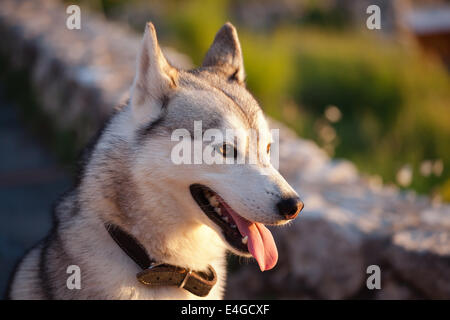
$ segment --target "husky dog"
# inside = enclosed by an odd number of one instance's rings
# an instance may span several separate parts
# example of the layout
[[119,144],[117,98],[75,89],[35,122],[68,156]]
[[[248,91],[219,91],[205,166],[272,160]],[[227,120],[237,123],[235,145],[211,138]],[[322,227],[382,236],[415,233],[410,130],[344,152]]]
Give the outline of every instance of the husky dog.
[[[13,299],[194,299],[198,298],[219,299],[223,298],[226,276],[226,250],[241,256],[255,258],[262,272],[273,268],[279,256],[273,238],[266,225],[281,225],[295,218],[304,206],[297,194],[269,162],[263,160],[255,164],[175,164],[171,159],[171,151],[175,143],[171,138],[171,132],[181,127],[193,133],[194,121],[202,121],[202,130],[213,128],[221,130],[234,129],[245,135],[245,129],[254,129],[259,133],[255,147],[265,157],[269,157],[271,137],[267,122],[259,105],[246,89],[242,53],[236,30],[230,23],[226,23],[218,32],[200,67],[189,71],[175,69],[165,58],[158,44],[154,26],[148,22],[137,60],[137,71],[131,88],[129,102],[112,116],[87,157],[77,186],[63,197],[54,209],[55,222],[51,233],[25,256],[17,268],[12,280],[9,295]],[[216,150],[224,158],[246,155],[249,149],[248,143],[235,144],[228,140]],[[70,266],[79,267],[80,285],[75,288],[69,286]],[[239,141],[248,141],[245,136],[241,136]]]

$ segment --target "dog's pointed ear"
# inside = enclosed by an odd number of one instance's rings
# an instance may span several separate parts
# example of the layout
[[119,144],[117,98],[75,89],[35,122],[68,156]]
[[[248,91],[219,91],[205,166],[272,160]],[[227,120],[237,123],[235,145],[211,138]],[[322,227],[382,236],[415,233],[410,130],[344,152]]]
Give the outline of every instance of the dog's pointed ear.
[[203,61],[203,67],[211,67],[216,68],[221,73],[230,81],[235,81],[239,84],[244,85],[245,76],[242,52],[236,29],[231,23],[227,22],[218,32],[216,35],[213,43],[209,49]]
[[149,22],[146,26],[144,37],[142,41],[140,51],[137,60],[136,69],[136,73],[131,91],[131,97],[130,101],[137,117],[142,121],[147,121],[155,118],[159,115],[164,102],[170,94],[172,90],[176,90],[178,77],[178,71],[168,63],[162,52],[158,42],[154,25]]

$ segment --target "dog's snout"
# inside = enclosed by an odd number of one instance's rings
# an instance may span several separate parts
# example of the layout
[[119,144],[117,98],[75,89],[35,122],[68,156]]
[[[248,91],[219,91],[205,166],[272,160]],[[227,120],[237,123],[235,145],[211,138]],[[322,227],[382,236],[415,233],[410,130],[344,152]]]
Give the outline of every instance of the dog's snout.
[[277,207],[279,214],[283,216],[286,220],[291,220],[295,218],[300,212],[303,209],[304,205],[302,201],[297,197],[293,197],[291,198],[283,199],[277,203]]

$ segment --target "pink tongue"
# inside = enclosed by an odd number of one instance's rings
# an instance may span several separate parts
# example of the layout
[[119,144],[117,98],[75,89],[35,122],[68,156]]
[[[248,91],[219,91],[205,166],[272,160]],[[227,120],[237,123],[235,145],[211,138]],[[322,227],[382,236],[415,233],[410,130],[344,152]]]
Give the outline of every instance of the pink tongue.
[[258,262],[261,271],[270,270],[276,265],[278,258],[278,252],[271,232],[261,223],[253,223],[244,219],[230,210],[228,212],[232,215],[242,236],[248,236],[248,250]]

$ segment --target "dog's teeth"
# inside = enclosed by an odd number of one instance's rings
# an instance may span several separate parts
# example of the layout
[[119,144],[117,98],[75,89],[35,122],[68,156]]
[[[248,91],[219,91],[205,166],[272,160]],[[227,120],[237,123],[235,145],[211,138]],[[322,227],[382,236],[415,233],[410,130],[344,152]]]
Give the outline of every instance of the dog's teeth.
[[214,209],[216,213],[220,216],[222,215],[221,210],[221,208],[219,207],[215,207]]
[[246,245],[248,242],[248,236],[246,236],[242,238],[242,243]]
[[231,228],[236,228],[236,225],[235,224],[231,224]]
[[226,216],[225,215],[222,219],[226,222],[230,221],[228,220],[230,219]]
[[215,196],[212,196],[212,197],[208,199],[211,205],[215,207],[218,207],[219,203]]

